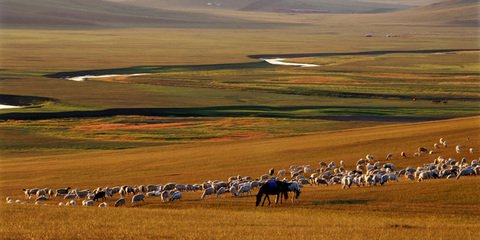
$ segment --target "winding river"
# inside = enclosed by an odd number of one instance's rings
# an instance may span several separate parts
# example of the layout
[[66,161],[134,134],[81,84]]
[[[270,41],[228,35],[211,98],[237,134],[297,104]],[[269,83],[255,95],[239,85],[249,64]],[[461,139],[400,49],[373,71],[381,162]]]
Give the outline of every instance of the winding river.
[[73,81],[77,81],[79,82],[84,81],[88,79],[102,78],[119,77],[126,77],[135,76],[148,75],[148,73],[138,73],[136,74],[116,74],[98,75],[84,75],[80,76],[70,77],[65,78],[65,79]]
[[10,109],[21,108],[21,106],[17,106],[9,105],[0,104],[0,110],[6,109]]
[[[343,56],[376,55],[381,55],[401,53],[422,54],[436,54],[453,52],[472,51],[479,51],[480,49],[428,49],[426,50],[395,50],[375,51],[355,52],[333,53],[310,53],[276,54],[254,55],[250,55],[247,57],[263,61],[271,65],[301,67],[316,67],[321,66],[316,64],[298,63],[284,61],[287,59],[307,57],[320,57]],[[124,69],[89,70],[81,72],[63,72],[47,75],[47,77],[60,78],[73,81],[81,82],[90,79],[116,77],[126,77],[146,75],[156,73],[154,72],[142,72],[131,74],[125,74],[121,73],[121,70],[132,72],[128,67]],[[255,62],[245,62],[247,63],[229,64],[207,65],[210,66],[226,67],[230,65],[238,65],[251,66],[248,64],[255,64]],[[193,65],[189,66],[176,66],[179,67],[191,67],[208,66],[206,65]]]

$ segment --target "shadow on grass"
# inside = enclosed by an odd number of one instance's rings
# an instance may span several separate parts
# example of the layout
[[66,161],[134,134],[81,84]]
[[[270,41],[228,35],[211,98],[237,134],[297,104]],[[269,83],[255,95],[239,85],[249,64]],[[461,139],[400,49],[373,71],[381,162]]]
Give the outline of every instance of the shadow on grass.
[[214,107],[182,108],[119,108],[99,110],[72,111],[54,112],[17,112],[0,114],[0,120],[39,120],[43,119],[76,118],[111,117],[119,115],[128,116],[148,116],[171,117],[253,117],[276,118],[305,119],[310,119],[340,121],[365,121],[388,122],[412,122],[434,120],[445,119],[445,117],[415,116],[410,116],[402,113],[412,111],[418,111],[420,108],[389,108],[346,106],[306,106],[284,107],[258,106],[216,106]]
[[359,204],[367,204],[368,202],[368,200],[333,200],[331,201],[316,201],[311,204],[316,205],[342,205]]

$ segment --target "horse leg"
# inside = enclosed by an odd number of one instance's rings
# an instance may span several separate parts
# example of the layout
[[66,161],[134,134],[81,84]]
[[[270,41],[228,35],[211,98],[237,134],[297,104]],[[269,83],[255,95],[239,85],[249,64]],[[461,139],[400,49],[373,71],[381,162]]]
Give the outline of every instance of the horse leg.
[[263,207],[266,199],[267,199],[268,195],[265,195],[265,196],[262,203],[262,207]]

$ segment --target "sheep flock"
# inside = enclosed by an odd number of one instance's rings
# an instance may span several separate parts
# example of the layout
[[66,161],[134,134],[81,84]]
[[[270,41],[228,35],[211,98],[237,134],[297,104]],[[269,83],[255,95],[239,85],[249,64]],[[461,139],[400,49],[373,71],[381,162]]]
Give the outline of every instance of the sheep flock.
[[[7,203],[44,205],[50,202],[58,202],[58,206],[63,206],[108,207],[107,198],[114,201],[113,207],[136,206],[143,204],[147,198],[166,203],[170,203],[182,200],[182,192],[199,192],[199,199],[203,200],[209,198],[221,198],[227,196],[235,198],[252,195],[254,191],[270,180],[275,180],[291,182],[295,182],[302,188],[306,186],[312,187],[340,185],[345,191],[355,185],[359,187],[371,187],[382,186],[391,181],[415,181],[422,182],[432,179],[442,178],[451,179],[458,179],[464,176],[475,176],[480,175],[480,166],[477,159],[469,161],[464,157],[458,161],[453,157],[447,157],[438,156],[432,161],[421,166],[398,169],[394,164],[389,162],[397,155],[399,159],[408,157],[404,151],[398,154],[388,153],[385,158],[380,159],[370,154],[366,154],[364,158],[358,160],[354,169],[346,169],[343,159],[337,163],[333,162],[319,162],[318,166],[314,167],[310,165],[293,165],[288,168],[277,171],[273,168],[268,169],[266,173],[256,178],[238,175],[230,177],[224,181],[216,180],[211,180],[195,184],[186,184],[174,183],[139,185],[134,186],[126,185],[99,187],[95,189],[81,189],[68,187],[56,189],[46,188],[30,188],[22,190],[25,196],[25,200],[15,199],[11,197],[6,198]],[[448,147],[448,142],[441,137],[440,140],[432,145],[432,149],[420,147],[411,155],[418,157],[426,154],[431,155],[436,154],[439,149]],[[473,156],[475,152],[473,148],[467,148],[461,145],[455,145],[455,152],[459,154],[466,153]]]

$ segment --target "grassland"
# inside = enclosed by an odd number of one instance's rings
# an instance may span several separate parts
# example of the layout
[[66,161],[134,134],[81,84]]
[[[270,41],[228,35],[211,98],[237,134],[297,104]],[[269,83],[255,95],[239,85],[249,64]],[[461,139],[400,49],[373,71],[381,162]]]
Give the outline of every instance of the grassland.
[[[234,198],[229,196],[219,199],[199,200],[200,193],[185,193],[182,201],[163,205],[158,198],[148,198],[145,204],[135,208],[107,209],[53,206],[56,201],[46,206],[0,204],[2,217],[1,232],[5,238],[41,238],[53,239],[68,233],[81,239],[113,236],[125,238],[141,237],[146,238],[223,238],[242,234],[246,237],[285,238],[298,237],[302,238],[333,237],[344,234],[356,239],[364,239],[369,237],[403,239],[416,235],[419,239],[450,238],[475,239],[478,226],[478,177],[468,177],[458,180],[434,180],[418,183],[401,178],[399,183],[390,183],[382,187],[366,187],[341,190],[340,186],[320,187],[306,186],[298,203],[287,202],[280,207],[253,208],[253,197]],[[415,157],[411,155],[418,146],[429,146],[440,137],[445,137],[452,144],[460,144],[478,149],[480,145],[478,117],[433,122],[400,124],[380,127],[371,127],[294,137],[267,139],[254,139],[231,142],[213,143],[198,143],[91,153],[74,153],[50,156],[7,156],[1,160],[2,168],[0,172],[2,197],[9,195],[19,199],[23,198],[20,189],[24,187],[53,187],[70,186],[82,188],[92,188],[106,185],[164,183],[168,182],[195,183],[211,179],[222,179],[235,174],[258,176],[271,167],[278,169],[294,164],[310,164],[317,167],[319,161],[344,159],[348,168],[353,167],[357,159],[369,152],[380,157],[389,152],[407,151],[409,157],[405,160],[396,155],[392,161],[400,168],[420,165],[431,160],[432,156]],[[468,152],[457,156],[452,147],[439,150],[438,155],[473,158]],[[28,227],[39,221],[43,221],[34,228]]]
[[[52,27],[44,22],[21,29],[11,25],[1,31],[0,104],[30,105],[24,108],[0,110],[0,197],[12,196],[23,201],[22,187],[65,187],[92,188],[126,184],[195,183],[237,175],[257,177],[270,168],[280,169],[299,164],[309,164],[316,168],[319,162],[344,160],[348,169],[353,168],[357,160],[370,152],[380,160],[389,152],[395,153],[393,163],[399,168],[420,166],[438,156],[478,159],[477,154],[456,154],[452,147],[439,149],[438,154],[412,157],[419,146],[430,148],[442,136],[453,146],[459,144],[480,150],[479,85],[479,51],[442,53],[400,53],[380,55],[315,55],[310,53],[347,53],[396,50],[410,51],[430,49],[479,49],[479,30],[473,22],[478,4],[471,1],[449,1],[432,9],[422,7],[396,13],[322,15],[283,14],[244,11],[189,9],[182,24],[157,25],[161,19],[153,19],[147,24],[125,26],[122,22],[140,12],[139,7],[111,11],[120,17],[101,25],[92,16],[106,14],[103,8],[76,15],[74,21],[87,17],[95,27],[88,29],[84,24]],[[477,176],[452,180],[435,180],[418,183],[404,179],[381,187],[363,187],[342,191],[339,186],[304,188],[299,203],[288,202],[279,207],[254,208],[252,196],[199,200],[200,193],[185,193],[181,201],[163,205],[158,198],[149,198],[139,207],[107,208],[55,207],[59,199],[48,201],[46,206],[35,206],[31,200],[24,204],[10,204],[0,201],[0,239],[99,239],[173,238],[178,239],[299,239],[340,238],[363,239],[478,239],[479,217],[479,180]],[[77,82],[51,77],[63,72],[113,72],[148,72],[152,75]],[[309,54],[288,61],[320,64],[319,68],[300,68],[271,66],[249,55]],[[229,23],[203,26],[192,24],[202,12],[208,13],[205,22],[225,20]],[[165,17],[175,19],[181,15],[165,10]],[[408,152],[406,160],[399,157],[400,151]],[[24,16],[33,17],[33,7]],[[74,12],[71,1],[64,5]],[[155,15],[162,9],[145,12]]]

